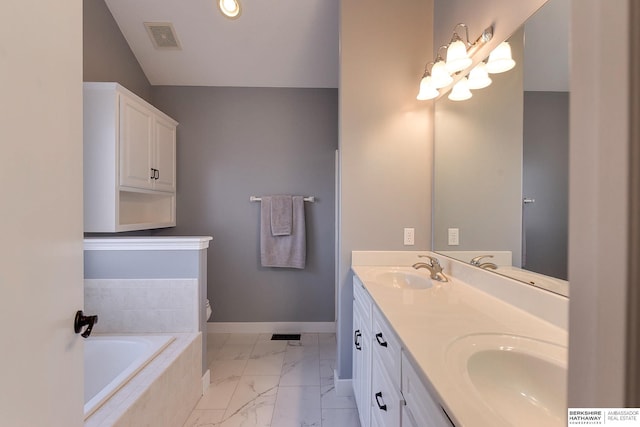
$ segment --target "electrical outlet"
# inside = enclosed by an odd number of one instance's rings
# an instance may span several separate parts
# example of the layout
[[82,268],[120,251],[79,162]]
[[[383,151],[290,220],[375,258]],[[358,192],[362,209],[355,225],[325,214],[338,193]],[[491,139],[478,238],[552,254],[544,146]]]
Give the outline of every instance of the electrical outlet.
[[459,229],[457,228],[449,228],[448,231],[448,245],[452,246],[456,246],[459,245]]
[[414,245],[415,243],[415,229],[413,228],[404,228],[404,245],[407,246]]

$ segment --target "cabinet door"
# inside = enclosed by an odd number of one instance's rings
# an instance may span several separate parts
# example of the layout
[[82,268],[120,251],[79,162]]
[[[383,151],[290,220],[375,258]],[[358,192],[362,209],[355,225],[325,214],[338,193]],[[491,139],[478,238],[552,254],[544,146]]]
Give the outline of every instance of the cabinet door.
[[371,392],[370,398],[371,400],[371,419],[378,419],[377,424],[387,427],[400,427],[401,417],[401,410],[402,400],[399,389],[397,389],[393,382],[388,376],[386,370],[382,365],[382,362],[374,351],[372,359]]
[[175,191],[175,164],[176,158],[175,154],[176,150],[176,129],[173,124],[157,116],[155,118],[155,155],[154,168],[157,169],[156,178],[154,184],[154,189],[162,191]]
[[152,157],[153,143],[153,112],[143,104],[121,94],[120,98],[120,129],[119,133],[120,163],[120,185],[122,186],[146,189],[151,189],[153,185]]

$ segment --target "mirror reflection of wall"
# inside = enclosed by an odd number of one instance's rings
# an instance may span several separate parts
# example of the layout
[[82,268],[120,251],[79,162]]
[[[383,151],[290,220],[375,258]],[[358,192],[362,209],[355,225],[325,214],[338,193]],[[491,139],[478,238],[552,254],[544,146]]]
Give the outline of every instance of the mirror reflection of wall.
[[[567,280],[568,124],[568,64],[569,0],[550,0],[509,39],[517,66],[507,73],[490,75],[494,83],[487,88],[474,91],[471,100],[456,102],[443,98],[436,102],[435,125],[435,164],[433,228],[434,247],[437,252],[460,251],[510,251],[513,266]],[[449,229],[459,229],[459,245],[449,245]],[[536,201],[524,205],[525,198]]]

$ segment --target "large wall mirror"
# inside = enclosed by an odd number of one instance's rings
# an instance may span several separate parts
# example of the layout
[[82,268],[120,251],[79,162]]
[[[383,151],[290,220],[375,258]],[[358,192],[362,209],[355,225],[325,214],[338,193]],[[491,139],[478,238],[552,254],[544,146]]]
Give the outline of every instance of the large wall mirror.
[[455,102],[443,97],[435,103],[435,148],[433,246],[435,251],[469,262],[476,256],[492,255],[479,263],[486,269],[568,296],[567,268],[568,196],[569,24],[570,0],[550,0],[509,38],[516,67],[505,73],[491,75],[493,82],[489,87],[473,91],[473,97],[467,101]]

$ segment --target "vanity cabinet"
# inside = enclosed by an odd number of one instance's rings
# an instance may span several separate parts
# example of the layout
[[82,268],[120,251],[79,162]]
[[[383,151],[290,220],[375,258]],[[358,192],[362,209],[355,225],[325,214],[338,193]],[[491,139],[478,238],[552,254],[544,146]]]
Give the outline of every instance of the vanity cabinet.
[[374,302],[358,277],[354,275],[353,288],[354,297],[353,306],[353,336],[352,365],[354,395],[359,414],[361,427],[455,427],[442,408],[432,396],[416,368],[404,352],[401,341]]
[[373,342],[371,332],[371,308],[372,304],[371,299],[364,287],[357,277],[354,278],[353,322],[352,381],[354,392],[354,396],[358,410],[361,426],[370,426],[371,402],[370,398],[371,382],[371,354]]
[[84,83],[84,124],[83,136],[84,146],[84,232],[118,232],[175,226],[176,158],[176,132],[177,122],[117,83]]
[[455,427],[446,414],[443,409],[434,399],[405,353],[403,351],[401,360],[402,370],[402,394],[404,401],[404,405],[402,408],[402,427]]

